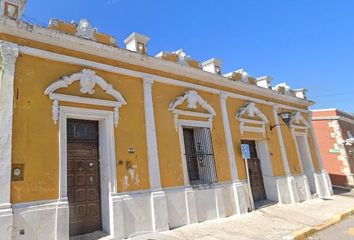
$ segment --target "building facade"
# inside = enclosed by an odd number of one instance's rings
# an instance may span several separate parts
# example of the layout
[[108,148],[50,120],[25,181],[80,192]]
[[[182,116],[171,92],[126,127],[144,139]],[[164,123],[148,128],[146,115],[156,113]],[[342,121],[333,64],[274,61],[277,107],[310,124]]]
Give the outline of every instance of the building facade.
[[322,109],[320,110],[314,110],[312,119],[320,150],[325,168],[329,174],[331,180],[334,185],[346,187],[354,187],[354,158],[353,154],[354,148],[354,115],[335,109]]
[[[53,18],[47,28],[20,21],[26,5],[26,0],[1,0],[0,41],[2,74],[0,80],[0,233],[3,239],[66,239],[70,236],[100,230],[117,239],[148,232],[162,231],[192,223],[244,213],[252,210],[255,201],[267,199],[282,203],[299,203],[315,196],[326,197],[332,194],[331,183],[322,163],[313,131],[309,106],[314,103],[306,99],[305,89],[293,90],[283,83],[272,88],[270,76],[254,78],[242,69],[222,75],[221,60],[213,59],[200,63],[189,56],[181,49],[173,52],[162,52],[153,57],[148,55],[148,37],[135,32],[126,39],[124,48],[119,48],[113,36],[97,32],[85,18],[78,23],[68,23]],[[251,157],[245,162],[241,153],[241,144],[248,144]]]

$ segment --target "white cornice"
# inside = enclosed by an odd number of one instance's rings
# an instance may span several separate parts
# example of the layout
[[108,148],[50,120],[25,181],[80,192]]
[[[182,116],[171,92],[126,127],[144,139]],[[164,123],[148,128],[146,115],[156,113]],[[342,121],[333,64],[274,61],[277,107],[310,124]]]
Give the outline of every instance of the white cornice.
[[319,109],[311,110],[312,112],[316,112],[331,111],[335,111],[338,109],[334,108],[329,108],[327,109]]
[[329,108],[327,109],[320,109],[310,110],[313,112],[321,112],[334,111],[341,114],[342,115],[346,115],[341,117],[350,116],[351,116],[354,121],[354,115],[350,113],[340,110],[336,108]]
[[314,121],[323,120],[339,120],[347,122],[351,124],[354,124],[354,119],[350,119],[345,117],[339,116],[320,116],[318,117],[312,117],[313,122]]
[[193,78],[200,81],[233,89],[246,91],[253,94],[288,102],[304,106],[310,106],[314,104],[314,102],[278,93],[274,91],[256,86],[238,82],[231,81],[227,78],[222,76],[206,72],[201,70],[186,66],[182,66],[178,64],[165,60],[132,52],[127,50],[76,37],[71,35],[65,34],[58,31],[11,20],[6,18],[0,18],[0,32],[7,34],[25,38],[31,40],[64,48],[115,60],[147,68],[174,74],[185,77]]
[[[275,105],[275,103],[268,100],[259,99],[243,95],[220,90],[215,88],[208,87],[192,83],[177,80],[170,78],[160,76],[141,72],[100,63],[83,59],[68,56],[50,52],[43,50],[27,47],[19,46],[20,53],[29,55],[45,59],[61,62],[72,64],[89,68],[97,69],[105,71],[143,79],[143,78],[150,77],[156,81],[171,85],[178,86],[211,93],[215,94],[226,93],[230,97],[258,103],[271,106]],[[305,113],[312,113],[308,110],[277,103],[276,105],[281,108],[299,111]]]

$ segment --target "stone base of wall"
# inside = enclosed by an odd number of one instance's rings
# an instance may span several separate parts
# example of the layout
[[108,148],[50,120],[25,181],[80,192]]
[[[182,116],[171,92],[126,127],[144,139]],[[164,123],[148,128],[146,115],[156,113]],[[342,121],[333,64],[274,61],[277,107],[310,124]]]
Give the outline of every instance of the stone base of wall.
[[314,174],[315,176],[315,180],[317,192],[319,196],[319,197],[324,198],[333,195],[333,191],[331,181],[329,175],[326,171],[322,171],[324,172],[319,172]]
[[[249,194],[249,187],[247,181],[239,181],[228,183],[221,183],[198,188],[182,187],[171,188],[155,191],[142,191],[110,195],[110,207],[113,211],[109,220],[109,234],[116,239],[120,239],[146,233],[158,232],[208,220],[222,218],[237,214],[244,214],[252,209],[251,198]],[[0,215],[0,233],[3,239],[24,239],[28,240],[35,239],[56,239],[65,240],[69,238],[69,213],[68,202],[64,201],[46,201],[13,205],[13,210],[7,211],[8,215]],[[264,177],[267,199],[283,203],[295,203],[311,199],[307,178],[303,175],[296,176]],[[320,188],[321,194],[328,193],[325,173],[316,174],[316,183]]]
[[10,204],[3,204],[5,205],[0,205],[0,235],[2,239],[10,239],[12,238],[13,226],[13,215],[12,210]]

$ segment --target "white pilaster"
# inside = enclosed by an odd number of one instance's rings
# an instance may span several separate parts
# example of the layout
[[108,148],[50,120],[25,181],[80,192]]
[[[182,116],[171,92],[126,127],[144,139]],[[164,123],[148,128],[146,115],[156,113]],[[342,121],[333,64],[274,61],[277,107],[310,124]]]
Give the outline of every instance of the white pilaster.
[[12,239],[12,234],[13,218],[10,201],[11,164],[12,152],[12,139],[13,117],[14,84],[15,66],[19,51],[17,45],[4,41],[0,41],[0,46],[2,62],[2,73],[0,81],[0,155],[0,220],[0,234],[2,239]]
[[166,197],[164,192],[160,190],[161,188],[160,172],[158,156],[157,143],[155,122],[153,104],[152,92],[152,88],[154,81],[149,77],[143,77],[144,91],[145,117],[146,124],[147,146],[148,157],[149,175],[150,188],[152,192],[151,195],[151,202],[152,224],[152,230],[155,232],[164,231],[169,229],[168,223],[167,206]]
[[156,192],[152,192],[151,195],[152,225],[152,230],[155,232],[159,232],[169,230],[169,225],[167,204],[165,192],[163,191],[160,191]]
[[244,186],[239,179],[234,149],[232,137],[232,133],[230,127],[229,117],[227,109],[227,105],[226,101],[228,97],[228,95],[222,92],[219,96],[221,108],[223,124],[225,137],[230,169],[231,179],[233,183],[232,186],[232,190],[234,197],[234,214],[243,214],[248,211],[248,207],[247,192],[244,187]]
[[319,148],[319,144],[313,127],[312,118],[312,112],[309,112],[309,117],[308,115],[310,126],[310,132],[314,143],[315,151],[317,157],[320,170],[319,172],[315,173],[315,178],[317,191],[320,197],[327,197],[333,195],[333,190],[331,181],[328,172],[325,170]]
[[160,172],[159,165],[157,145],[156,131],[154,113],[153,105],[152,92],[153,80],[149,77],[144,77],[144,93],[145,115],[146,127],[147,143],[148,161],[149,169],[149,173],[150,189],[156,190],[161,188]]
[[234,149],[230,126],[228,113],[227,109],[226,100],[228,96],[226,93],[220,93],[219,97],[220,99],[221,108],[223,123],[225,137],[227,150],[228,154],[231,177],[232,181],[236,181],[239,180],[238,175]]
[[278,106],[276,105],[273,106],[274,119],[277,131],[278,138],[281,152],[282,159],[286,175],[290,175],[290,170],[288,161],[285,147],[282,132],[281,127],[279,122],[278,113]]
[[[276,122],[274,122],[276,126],[279,143],[280,147],[282,160],[285,171],[285,173],[287,181],[287,189],[289,192],[291,203],[294,203],[299,202],[299,198],[297,192],[296,184],[295,179],[291,174],[285,146],[281,128],[279,121],[278,112],[278,105],[273,105],[274,121]],[[287,200],[283,201],[280,199],[278,200],[281,202],[287,203]],[[282,189],[278,189],[278,191],[283,191]]]

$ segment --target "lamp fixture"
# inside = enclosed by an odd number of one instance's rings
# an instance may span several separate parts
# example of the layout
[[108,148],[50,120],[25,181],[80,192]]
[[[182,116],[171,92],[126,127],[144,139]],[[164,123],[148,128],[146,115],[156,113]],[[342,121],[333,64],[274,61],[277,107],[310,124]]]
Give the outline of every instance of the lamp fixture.
[[277,115],[281,117],[281,118],[284,123],[285,124],[278,124],[272,125],[270,126],[270,130],[272,131],[274,127],[282,125],[287,125],[285,126],[290,127],[290,123],[292,118],[292,112],[291,112],[283,111],[285,112],[281,112],[277,114]]

